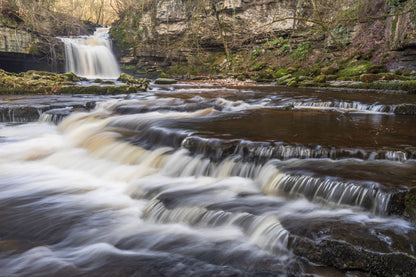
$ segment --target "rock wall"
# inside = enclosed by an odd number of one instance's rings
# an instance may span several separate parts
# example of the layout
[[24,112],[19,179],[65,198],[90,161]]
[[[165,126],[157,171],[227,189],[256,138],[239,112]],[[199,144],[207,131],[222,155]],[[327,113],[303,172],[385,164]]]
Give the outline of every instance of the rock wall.
[[[117,45],[120,40],[130,40],[130,48],[122,53],[121,64],[142,66],[165,65],[185,61],[190,57],[204,53],[250,51],[265,43],[287,38],[298,39],[295,43],[320,42],[316,47],[320,52],[320,48],[338,48],[339,54],[348,53],[348,46],[362,52],[367,52],[374,48],[377,53],[375,56],[380,62],[382,55],[389,51],[401,51],[392,55],[392,67],[413,66],[414,57],[415,19],[414,13],[399,14],[402,10],[411,9],[413,0],[403,1],[378,0],[374,1],[366,0],[359,1],[323,0],[312,1],[308,0],[213,0],[192,1],[176,0],[137,1],[150,4],[139,4],[135,16],[135,26],[130,26],[124,23],[132,19],[122,19],[114,25],[113,33],[122,33],[125,37],[115,37]],[[384,16],[389,13],[398,15],[392,16]]]
[[33,54],[32,51],[34,51],[33,46],[39,42],[39,38],[36,36],[24,30],[17,29],[3,26],[0,26],[0,52],[4,52],[26,54]]
[[[44,39],[32,32],[22,29],[4,26],[0,26],[0,69],[12,72],[18,72],[30,70],[41,70],[59,72],[63,71],[63,66],[62,55],[63,49],[56,40],[51,39],[51,41],[45,42]],[[51,42],[55,44],[57,45],[51,45]]]
[[[144,59],[152,59],[161,61],[186,59],[187,56],[206,51],[224,51],[226,46],[235,51],[255,42],[261,43],[272,37],[287,36],[296,24],[293,19],[283,21],[273,22],[274,18],[288,17],[293,16],[294,12],[290,4],[284,1],[266,0],[235,0],[213,1],[192,1],[168,0],[164,1],[154,1],[158,3],[151,6],[144,6],[140,15],[139,29],[134,31],[139,34],[136,38],[137,43],[124,58],[122,61],[136,61],[135,58]],[[115,29],[119,28],[116,24]]]

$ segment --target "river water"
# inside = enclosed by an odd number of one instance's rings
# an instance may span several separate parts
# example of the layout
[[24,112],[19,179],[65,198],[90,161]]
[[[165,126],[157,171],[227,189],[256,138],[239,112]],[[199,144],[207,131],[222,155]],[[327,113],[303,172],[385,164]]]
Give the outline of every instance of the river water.
[[[408,220],[395,214],[394,197],[416,185],[416,116],[403,111],[416,101],[416,95],[289,89],[270,86],[231,87],[209,84],[184,83],[176,85],[152,85],[148,92],[115,96],[2,96],[0,134],[0,276],[381,276],[379,266],[391,271],[386,276],[415,276],[414,268],[406,275],[399,270],[401,264],[388,264],[388,258],[398,256],[404,267],[415,259],[416,229]],[[376,268],[371,265],[361,265],[366,274],[347,263],[353,259],[358,265],[362,252],[375,261],[383,256],[387,260]],[[346,251],[332,251],[335,244]]]

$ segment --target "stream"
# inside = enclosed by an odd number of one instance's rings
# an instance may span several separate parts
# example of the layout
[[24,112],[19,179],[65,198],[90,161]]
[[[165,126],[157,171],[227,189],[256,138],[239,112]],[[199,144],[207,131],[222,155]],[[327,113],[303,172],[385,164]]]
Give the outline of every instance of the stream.
[[416,227],[401,215],[395,201],[416,185],[416,123],[412,108],[416,100],[416,95],[358,92],[351,93],[341,90],[295,89],[261,85],[230,87],[208,83],[186,82],[173,85],[151,85],[150,91],[118,96],[69,95],[37,96],[0,96],[0,276],[341,276],[416,276]]

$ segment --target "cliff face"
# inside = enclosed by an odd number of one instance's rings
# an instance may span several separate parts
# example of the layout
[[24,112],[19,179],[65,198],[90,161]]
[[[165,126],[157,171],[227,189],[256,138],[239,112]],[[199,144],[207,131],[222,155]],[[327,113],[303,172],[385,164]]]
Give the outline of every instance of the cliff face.
[[5,52],[25,54],[33,54],[32,51],[34,51],[34,45],[39,42],[39,38],[36,36],[26,31],[13,28],[6,27],[4,26],[0,26],[0,52]]
[[348,55],[355,51],[365,55],[371,51],[371,58],[376,63],[385,63],[390,67],[415,67],[416,62],[413,49],[416,45],[414,1],[366,0],[359,1],[295,0],[291,1],[267,0],[206,0],[200,1],[166,0],[164,1],[137,1],[137,10],[131,12],[114,25],[112,32],[117,45],[126,50],[122,54],[122,63],[126,65],[149,66],[163,66],[185,61],[189,61],[189,57],[222,52],[230,59],[232,55],[244,51],[248,53],[255,51],[275,51],[278,58],[272,61],[281,63],[285,50],[280,48],[286,45],[290,54],[300,46],[308,44],[308,54],[314,54],[313,58],[306,57],[305,61],[321,63],[335,55]]
[[0,2],[0,69],[4,69],[8,71],[18,72],[33,69],[55,71],[61,71],[63,63],[63,48],[57,36],[84,34],[90,31],[90,26],[86,25],[78,19],[68,15],[54,11],[50,1],[24,1],[4,0]]
[[18,72],[30,70],[40,70],[60,72],[63,70],[63,48],[59,40],[51,38],[46,41],[44,36],[40,36],[33,32],[22,29],[4,26],[0,26],[0,68],[10,72]]

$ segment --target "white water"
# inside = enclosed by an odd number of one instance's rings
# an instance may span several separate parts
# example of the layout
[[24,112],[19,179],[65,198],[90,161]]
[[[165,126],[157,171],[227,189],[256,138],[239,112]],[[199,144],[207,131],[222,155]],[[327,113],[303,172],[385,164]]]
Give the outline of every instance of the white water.
[[[201,153],[194,155],[185,146],[190,142],[186,140],[178,148],[156,145],[148,149],[125,141],[130,133],[144,134],[150,130],[160,131],[165,136],[181,132],[159,122],[193,118],[198,125],[205,118],[242,109],[252,110],[252,106],[237,101],[235,106],[220,98],[213,105],[225,105],[219,110],[204,105],[199,109],[168,109],[186,104],[184,100],[173,98],[158,99],[148,91],[139,99],[115,99],[98,103],[95,110],[90,113],[73,113],[57,126],[43,122],[0,127],[0,276],[278,276],[282,273],[291,276],[303,276],[304,266],[292,251],[293,231],[297,228],[310,228],[312,235],[318,234],[317,240],[330,238],[335,234],[328,231],[335,224],[356,231],[360,228],[368,230],[363,239],[374,240],[378,238],[393,249],[395,237],[412,235],[414,228],[405,220],[394,217],[382,216],[390,199],[388,192],[380,189],[375,181],[363,186],[351,176],[351,180],[334,179],[329,176],[318,177],[302,171],[290,172],[284,166],[299,163],[294,157],[309,158],[314,155],[305,148],[255,148],[252,153],[267,160],[275,155],[274,150],[291,161],[274,160],[260,164],[231,155],[212,161]],[[122,107],[143,108],[149,112],[124,115],[117,112]],[[341,167],[341,161],[322,161],[321,167],[333,163]],[[313,224],[321,224],[323,231],[314,231]],[[53,120],[51,115],[43,115],[41,121]],[[415,240],[408,239],[412,249]]]
[[110,79],[117,79],[120,74],[119,66],[115,57],[112,51],[111,41],[109,37],[109,28],[98,28],[92,36],[69,37],[61,38],[65,45],[66,63],[66,72],[73,72],[79,76],[85,77],[91,79],[97,78]]

